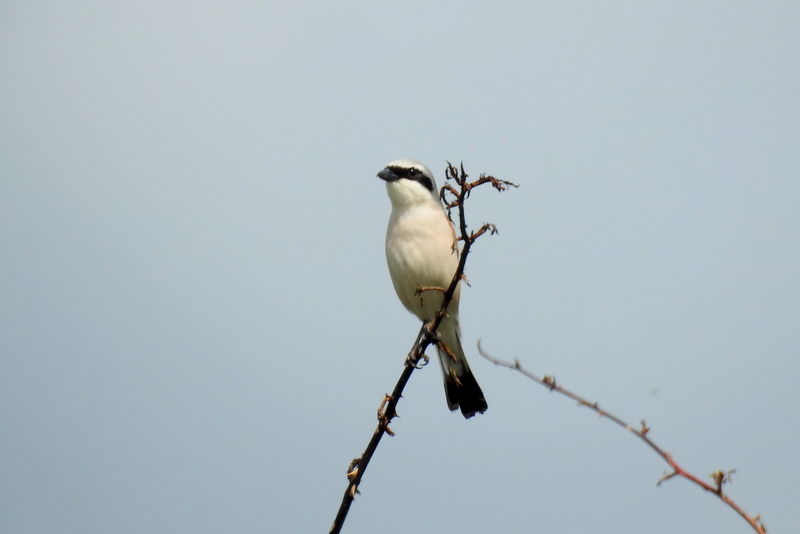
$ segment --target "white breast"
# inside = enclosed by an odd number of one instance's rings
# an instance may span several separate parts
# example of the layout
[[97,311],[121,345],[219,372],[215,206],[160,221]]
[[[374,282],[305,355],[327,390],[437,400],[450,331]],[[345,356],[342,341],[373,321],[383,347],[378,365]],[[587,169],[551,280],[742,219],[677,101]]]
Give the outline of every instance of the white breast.
[[[386,235],[386,255],[392,281],[399,298],[406,308],[424,321],[430,321],[442,303],[442,291],[426,291],[420,296],[415,294],[418,287],[437,287],[445,289],[449,286],[458,264],[458,255],[454,250],[455,235],[451,224],[440,205],[432,201],[422,204],[397,207],[392,211]],[[449,314],[456,315],[458,308],[458,290],[449,308]]]

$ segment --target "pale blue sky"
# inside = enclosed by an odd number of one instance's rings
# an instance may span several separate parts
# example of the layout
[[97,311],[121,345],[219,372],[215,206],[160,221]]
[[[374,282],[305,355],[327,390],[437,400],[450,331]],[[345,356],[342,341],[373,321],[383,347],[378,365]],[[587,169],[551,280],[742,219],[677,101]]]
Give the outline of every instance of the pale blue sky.
[[415,374],[400,405],[395,437],[383,441],[368,470],[343,532],[747,533],[750,527],[717,500],[680,479],[655,487],[667,466],[634,438],[576,405],[476,356],[477,338],[497,357],[521,360],[533,373],[548,374],[634,424],[646,418],[653,438],[696,475],[736,468],[730,495],[776,533],[796,530],[800,396],[800,10],[795,3],[718,2],[489,4],[476,2],[42,3],[6,1],[0,5],[0,527],[2,533],[327,533],[345,488],[345,469],[369,441],[381,396],[392,388],[419,326],[395,298],[382,253],[389,203],[377,172],[393,159],[407,156],[427,163],[441,184],[446,159],[522,185],[505,195],[482,190],[470,200],[470,221],[497,223],[500,235],[480,239],[469,262],[461,309],[465,346],[490,408],[469,421],[447,410],[436,365]]

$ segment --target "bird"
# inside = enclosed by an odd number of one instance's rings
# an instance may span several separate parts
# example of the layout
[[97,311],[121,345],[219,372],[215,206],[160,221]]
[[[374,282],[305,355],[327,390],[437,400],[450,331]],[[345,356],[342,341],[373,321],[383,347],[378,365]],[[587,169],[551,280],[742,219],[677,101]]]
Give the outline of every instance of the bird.
[[[444,292],[449,286],[458,267],[459,255],[454,227],[444,210],[432,172],[421,162],[410,159],[398,159],[389,164],[376,175],[384,181],[392,208],[386,233],[385,250],[390,277],[398,297],[404,307],[425,323],[433,320],[443,301]],[[486,411],[487,405],[484,395],[471,370],[461,344],[459,320],[460,281],[437,331],[446,349],[437,343],[438,355],[444,377],[445,395],[448,407],[452,411],[459,409],[466,419]],[[419,288],[439,288],[442,290],[428,289],[420,292]]]

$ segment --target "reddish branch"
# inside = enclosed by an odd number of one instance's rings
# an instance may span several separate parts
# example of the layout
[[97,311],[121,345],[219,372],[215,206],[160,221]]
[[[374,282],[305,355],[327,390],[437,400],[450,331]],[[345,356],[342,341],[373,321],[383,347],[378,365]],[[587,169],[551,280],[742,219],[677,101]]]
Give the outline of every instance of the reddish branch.
[[[485,232],[496,233],[496,228],[491,224],[484,224],[477,232],[468,233],[464,209],[464,202],[474,188],[485,183],[490,183],[500,192],[517,185],[482,174],[476,182],[467,182],[467,177],[462,164],[460,170],[448,163],[445,180],[453,180],[459,189],[446,182],[439,195],[445,202],[449,218],[453,208],[458,207],[460,236],[459,240],[463,242],[459,263],[451,283],[444,292],[442,304],[434,319],[421,327],[414,344],[406,359],[404,369],[391,395],[387,395],[381,403],[378,413],[378,424],[363,454],[352,461],[348,469],[347,476],[349,482],[336,517],[330,531],[331,534],[338,534],[341,530],[362,478],[371,459],[384,434],[394,435],[389,426],[396,414],[396,406],[413,371],[425,365],[428,360],[424,350],[431,344],[438,344],[449,353],[446,345],[440,343],[437,330],[443,318],[459,282],[463,277],[466,260],[472,245],[477,238]],[[420,287],[417,291],[435,290],[442,291],[442,288]],[[447,196],[453,196],[449,201]]]
[[693,482],[704,490],[717,496],[726,504],[734,510],[759,534],[766,534],[766,528],[761,520],[760,515],[751,516],[725,494],[722,490],[723,485],[731,482],[731,476],[735,470],[725,472],[718,471],[710,475],[714,484],[709,484],[684,469],[673,459],[672,455],[664,451],[648,437],[649,428],[643,420],[638,430],[617,417],[601,409],[597,402],[591,402],[557,384],[554,377],[546,375],[540,378],[521,366],[520,361],[508,362],[494,358],[483,350],[479,341],[478,346],[479,353],[485,358],[496,365],[505,367],[515,370],[534,381],[546,387],[551,391],[555,391],[576,401],[580,406],[584,406],[594,411],[599,415],[612,421],[640,439],[659,455],[671,468],[672,472],[666,474],[658,481],[657,485],[673,477],[678,476]]

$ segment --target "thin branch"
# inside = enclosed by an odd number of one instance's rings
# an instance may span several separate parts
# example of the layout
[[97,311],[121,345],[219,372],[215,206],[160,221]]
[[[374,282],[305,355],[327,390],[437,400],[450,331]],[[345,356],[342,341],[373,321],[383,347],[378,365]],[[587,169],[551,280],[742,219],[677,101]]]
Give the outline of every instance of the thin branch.
[[657,485],[676,476],[684,478],[696,484],[704,490],[717,496],[726,504],[734,510],[759,534],[766,534],[766,528],[761,520],[760,515],[752,516],[748,514],[722,491],[723,484],[732,483],[731,476],[735,470],[725,472],[719,471],[711,474],[714,485],[705,482],[696,476],[682,468],[674,459],[671,454],[667,453],[648,437],[649,428],[643,419],[640,428],[636,429],[619,418],[601,409],[597,402],[591,402],[557,384],[554,377],[546,375],[540,378],[523,367],[518,360],[511,362],[500,360],[486,353],[478,341],[478,352],[485,358],[496,365],[515,370],[539,384],[546,387],[551,391],[555,391],[577,402],[579,406],[584,406],[596,412],[599,416],[607,418],[642,440],[671,467],[672,472],[666,474],[658,481]]
[[443,200],[447,191],[455,198],[445,206],[449,218],[451,209],[458,206],[460,235],[459,240],[463,242],[458,267],[448,288],[420,287],[416,292],[422,299],[422,292],[434,290],[444,292],[442,303],[434,319],[422,326],[404,364],[404,369],[391,394],[384,398],[378,411],[378,424],[363,454],[351,462],[347,472],[348,484],[336,517],[330,531],[331,534],[338,534],[341,530],[351,505],[358,491],[358,487],[372,457],[384,434],[394,435],[389,426],[393,418],[397,416],[396,407],[404,389],[414,370],[423,367],[428,361],[425,351],[430,344],[439,344],[439,337],[437,330],[446,313],[459,282],[462,280],[467,257],[474,241],[488,230],[492,234],[497,233],[493,224],[485,224],[476,232],[469,234],[466,222],[464,203],[472,189],[484,183],[490,183],[500,192],[516,185],[483,174],[476,182],[469,183],[462,163],[460,171],[448,162],[446,180],[453,180],[459,188],[458,190],[447,182],[440,191],[440,196]]

